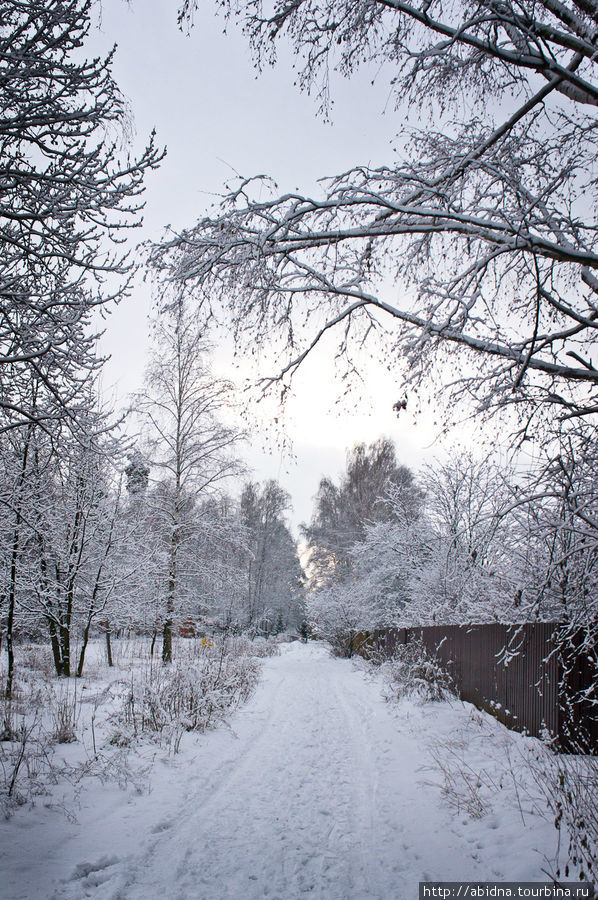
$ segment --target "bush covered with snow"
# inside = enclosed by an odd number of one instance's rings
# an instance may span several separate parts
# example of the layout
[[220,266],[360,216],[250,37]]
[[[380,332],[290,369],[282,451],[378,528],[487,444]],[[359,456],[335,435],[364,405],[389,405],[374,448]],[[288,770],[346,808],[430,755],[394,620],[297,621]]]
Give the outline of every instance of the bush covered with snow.
[[382,666],[386,683],[387,698],[400,699],[404,697],[416,698],[422,701],[438,701],[448,699],[455,694],[455,688],[451,677],[438,660],[425,646],[421,641],[412,641],[397,648],[392,658]]
[[57,783],[61,778],[72,776],[72,768],[55,753],[57,746],[70,744],[78,741],[79,725],[80,699],[68,684],[40,682],[32,668],[17,683],[12,699],[3,698],[0,708],[0,811],[7,817],[13,808],[32,801],[36,797],[47,793],[48,785]]
[[[279,652],[277,645],[269,641],[253,642],[244,637],[228,639],[209,637],[176,640],[175,662],[166,667],[152,657],[150,638],[136,637],[113,641],[113,668],[107,665],[102,641],[92,641],[88,650],[89,663],[84,678],[55,678],[49,650],[36,644],[19,648],[20,665],[10,698],[0,697],[0,813],[9,816],[15,807],[35,802],[36,797],[45,796],[44,805],[54,805],[53,795],[69,786],[72,795],[67,808],[61,799],[58,805],[71,815],[78,794],[90,776],[121,785],[144,784],[149,747],[144,745],[144,737],[156,741],[169,752],[176,752],[186,731],[202,731],[215,725],[250,696],[258,680],[261,664],[257,658]],[[0,679],[5,673],[0,659]]]
[[229,653],[239,656],[262,658],[272,657],[280,654],[279,641],[275,638],[256,637],[252,639],[248,636],[244,634],[226,638],[226,644]]
[[223,643],[217,653],[207,652],[202,657],[191,663],[185,660],[178,661],[167,667],[149,667],[132,677],[129,688],[113,718],[115,729],[110,739],[113,744],[123,744],[135,737],[147,733],[167,738],[177,745],[182,731],[203,731],[212,726],[251,695],[258,678],[260,667],[255,658],[242,654],[232,653]]

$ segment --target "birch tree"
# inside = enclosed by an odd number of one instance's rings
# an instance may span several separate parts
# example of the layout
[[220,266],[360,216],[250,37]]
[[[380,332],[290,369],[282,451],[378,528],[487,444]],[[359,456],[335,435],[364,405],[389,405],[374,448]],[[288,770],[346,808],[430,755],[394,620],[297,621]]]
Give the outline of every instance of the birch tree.
[[2,463],[2,489],[0,495],[0,502],[2,509],[2,545],[3,551],[0,557],[1,563],[0,614],[6,643],[7,661],[7,676],[4,695],[11,700],[15,661],[14,652],[15,617],[17,604],[20,561],[26,539],[26,511],[31,495],[30,460],[34,430],[31,424],[22,433],[5,437],[0,456]]
[[[12,639],[17,613],[29,623],[42,618],[49,627],[57,674],[71,673],[70,634],[87,590],[89,626],[107,597],[106,577],[111,538],[92,564],[90,553],[101,545],[100,534],[106,523],[116,523],[116,510],[108,508],[103,469],[93,452],[106,452],[107,434],[96,425],[90,400],[102,362],[97,349],[97,314],[107,312],[112,301],[126,296],[134,264],[122,245],[129,230],[140,224],[144,175],[159,164],[162,154],[155,147],[153,134],[137,159],[126,153],[130,124],[125,102],[112,75],[113,53],[104,58],[87,58],[84,47],[91,27],[93,0],[0,0],[0,433],[8,436],[1,448],[12,474],[4,484],[13,488],[1,497],[8,528],[2,552],[3,585],[0,605],[6,613],[10,695],[13,659]],[[89,446],[91,439],[99,441],[94,451]],[[77,451],[68,434],[76,436]]]
[[[3,477],[0,492],[0,504],[3,512],[2,571],[0,606],[6,638],[8,665],[6,694],[10,697],[14,668],[14,639],[20,632],[39,637],[48,636],[57,675],[81,674],[92,626],[111,604],[121,576],[116,570],[116,547],[123,538],[118,482],[115,477],[120,449],[119,442],[105,427],[107,418],[90,395],[85,424],[79,413],[79,430],[76,436],[67,431],[58,446],[36,423],[5,433],[2,444]],[[73,637],[80,635],[82,640],[78,664],[72,658]],[[82,443],[83,430],[87,435],[87,444]]]
[[[41,621],[48,630],[56,673],[60,676],[81,675],[92,625],[106,610],[118,585],[118,577],[115,566],[117,544],[122,538],[119,483],[115,479],[115,469],[118,464],[119,441],[104,430],[106,416],[93,407],[88,410],[86,425],[87,445],[82,443],[82,433],[62,439],[59,453],[40,429],[35,428],[36,438],[32,445],[30,470],[31,496],[26,510],[27,538],[20,563],[21,573],[18,604],[23,622]],[[73,658],[73,637],[81,636],[79,660]]]
[[150,498],[162,554],[160,578],[160,618],[163,638],[162,657],[165,663],[172,661],[172,639],[175,622],[184,605],[188,581],[197,563],[190,559],[187,552],[197,528],[201,527],[194,518],[197,503],[208,496],[228,477],[240,473],[241,469],[235,449],[242,436],[240,430],[222,424],[222,416],[231,403],[232,391],[231,384],[214,376],[208,365],[208,349],[199,319],[180,298],[163,308],[155,323],[154,350],[147,372],[145,392],[137,397],[137,407],[145,426],[150,445],[150,461],[159,478]]
[[395,515],[395,507],[388,502],[392,494],[397,510],[400,506],[407,518],[416,515],[422,495],[411,471],[397,462],[394,444],[388,439],[382,438],[369,445],[357,444],[347,452],[346,470],[337,484],[329,478],[322,478],[315,499],[314,512],[310,524],[303,527],[303,533],[309,545],[310,567],[315,583],[325,582],[333,575],[338,577],[351,571],[351,551],[354,545],[364,538],[368,524],[391,521]]
[[194,581],[196,596],[194,616],[211,628],[227,633],[241,632],[247,624],[247,574],[248,536],[242,522],[238,502],[222,491],[201,501],[197,514],[197,528],[193,543],[193,550],[196,560]]
[[245,486],[240,497],[240,516],[247,540],[246,571],[246,620],[243,624],[251,630],[260,630],[264,632],[282,631],[289,627],[297,629],[302,619],[302,570],[298,559],[297,546],[285,522],[285,515],[290,507],[291,497],[272,479],[260,485],[249,481]]

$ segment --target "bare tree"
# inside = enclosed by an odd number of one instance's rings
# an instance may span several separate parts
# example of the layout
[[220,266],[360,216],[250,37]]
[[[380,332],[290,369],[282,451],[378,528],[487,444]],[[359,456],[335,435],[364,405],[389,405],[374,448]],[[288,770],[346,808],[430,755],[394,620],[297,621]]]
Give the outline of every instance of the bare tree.
[[433,551],[428,560],[426,577],[420,581],[417,598],[421,606],[427,606],[427,614],[430,620],[453,623],[494,621],[504,618],[513,622],[521,618],[520,599],[526,576],[514,561],[515,546],[521,535],[514,533],[513,508],[513,475],[509,468],[490,459],[476,458],[472,453],[464,453],[447,461],[426,467],[422,475],[422,483],[426,496],[426,514],[434,536]]
[[[575,558],[577,571],[592,572],[598,539],[594,514],[596,493],[577,464],[596,443],[598,404],[598,230],[596,226],[598,114],[598,6],[595,0],[457,0],[449,5],[438,0],[277,0],[269,7],[256,0],[226,0],[223,10],[245,30],[259,66],[275,62],[279,42],[290,42],[298,59],[300,87],[318,90],[322,111],[328,111],[331,71],[348,78],[362,64],[380,78],[387,72],[398,113],[430,113],[424,127],[399,134],[396,160],[356,166],[324,181],[316,197],[296,191],[281,195],[264,177],[243,179],[227,191],[220,209],[153,249],[152,264],[209,310],[232,319],[241,341],[276,335],[287,353],[269,381],[285,385],[326,333],[337,333],[339,354],[351,369],[351,348],[365,346],[391,364],[397,380],[396,410],[419,405],[421,388],[433,378],[446,410],[487,415],[506,410],[509,433],[519,443],[531,437],[548,461],[543,474],[516,502],[532,516],[562,508],[551,571]],[[567,591],[586,590],[567,564]],[[596,611],[586,602],[585,624],[595,633]],[[198,3],[184,0],[180,17],[189,17]],[[565,503],[563,491],[568,470],[573,474]],[[561,540],[566,534],[574,538],[574,551]]]
[[196,528],[192,543],[192,549],[195,559],[193,581],[195,596],[193,615],[203,621],[208,628],[215,628],[226,633],[243,630],[247,623],[248,535],[240,516],[239,503],[223,492],[218,493],[201,501],[196,512]]
[[543,462],[528,477],[523,491],[518,492],[512,505],[511,521],[519,536],[513,550],[519,566],[526,574],[526,588],[522,601],[527,607],[529,617],[558,620],[570,631],[586,629],[588,653],[596,653],[592,638],[592,626],[598,619],[597,593],[598,581],[598,501],[595,484],[596,447],[583,428],[579,434],[571,435],[551,454],[547,453]]
[[[407,518],[416,515],[422,496],[420,488],[416,486],[413,474],[407,467],[398,464],[394,444],[389,439],[381,438],[370,445],[356,444],[347,454],[346,470],[337,486],[330,478],[322,478],[316,495],[313,517],[309,525],[302,528],[309,546],[312,575],[316,582],[326,581],[333,573],[338,576],[351,570],[351,548],[364,538],[368,524],[392,520],[400,506]],[[395,496],[396,506],[387,503],[391,492]]]
[[[598,371],[593,360],[598,324],[598,236],[592,211],[596,198],[595,170],[598,102],[596,0],[521,2],[506,0],[405,2],[401,0],[279,0],[269,9],[256,0],[231,0],[223,5],[246,31],[259,65],[274,61],[278,41],[290,40],[301,62],[299,84],[306,88],[317,87],[326,109],[331,69],[349,77],[360,64],[385,65],[397,101],[422,109],[424,97],[433,115],[429,128],[413,133],[397,165],[359,166],[326,181],[322,197],[294,193],[263,200],[264,180],[245,180],[224,199],[221,211],[154,249],[153,262],[206,304],[227,306],[239,332],[252,335],[284,334],[289,354],[277,378],[288,379],[326,331],[342,325],[341,349],[347,349],[347,332],[369,339],[390,332],[385,348],[410,362],[405,384],[397,387],[398,406],[405,405],[407,388],[430,374],[431,362],[456,348],[464,352],[451,389],[459,396],[473,396],[479,410],[512,404],[522,415],[524,429],[541,414],[588,417],[598,410]],[[185,0],[180,17],[190,16],[197,0]],[[306,315],[312,331],[298,327]]]
[[24,528],[26,517],[25,511],[31,490],[30,479],[30,456],[32,452],[33,428],[31,423],[24,432],[6,439],[2,448],[2,490],[0,494],[0,504],[3,510],[2,520],[3,524],[2,543],[4,550],[2,557],[2,573],[0,595],[0,614],[2,614],[7,654],[7,677],[5,689],[5,695],[10,701],[14,675],[14,640],[15,618],[18,590],[19,563],[25,540]]
[[[90,395],[86,421],[79,414],[79,433],[75,436],[64,435],[58,453],[54,444],[42,430],[32,425],[28,453],[26,502],[21,509],[21,544],[17,559],[17,599],[22,622],[34,630],[40,621],[48,630],[57,675],[69,676],[73,671],[72,639],[75,628],[81,627],[83,640],[77,670],[81,675],[91,626],[112,598],[117,579],[114,567],[116,546],[121,535],[119,524],[120,488],[114,482],[121,449],[119,439],[105,429],[108,414],[100,411]],[[83,444],[83,433],[87,434],[87,443]]]
[[[87,408],[84,387],[88,375],[100,367],[91,317],[112,299],[125,295],[133,264],[119,245],[129,228],[139,225],[144,174],[161,161],[152,139],[138,159],[131,159],[120,148],[128,126],[125,103],[112,76],[112,57],[87,59],[81,52],[90,28],[92,0],[2,0],[0,43],[0,259],[0,430],[9,429],[33,422],[50,431],[62,420],[75,425],[79,408]],[[107,275],[119,276],[119,285],[106,290]],[[39,386],[33,397],[30,386],[33,381]]]
[[0,609],[3,614],[8,664],[6,695],[10,697],[14,670],[14,639],[19,633],[39,637],[46,633],[49,637],[57,675],[71,675],[73,668],[72,637],[81,628],[83,640],[76,673],[82,673],[87,645],[93,624],[111,603],[122,573],[116,571],[116,548],[123,537],[123,521],[121,516],[117,472],[121,448],[119,438],[105,426],[111,414],[101,411],[92,392],[88,392],[88,405],[85,421],[80,409],[78,434],[65,431],[59,444],[34,423],[5,433],[1,441],[2,476],[0,480],[0,505],[3,519],[0,591]]
[[346,572],[332,571],[323,589],[310,598],[310,612],[318,627],[324,627],[345,640],[348,632],[379,627],[494,621],[503,617],[515,622],[525,614],[520,602],[515,610],[517,592],[528,573],[515,559],[520,532],[513,533],[513,496],[509,471],[488,460],[477,460],[470,453],[427,467],[409,493],[404,486],[390,485],[378,500],[386,509],[386,515],[365,523],[362,536],[349,549]]
[[164,553],[164,563],[161,575],[163,662],[172,660],[172,636],[176,615],[185,591],[185,580],[193,570],[195,564],[187,558],[183,566],[182,561],[199,523],[194,518],[197,501],[209,496],[224,479],[241,472],[241,468],[234,450],[242,435],[239,430],[224,425],[219,417],[231,403],[231,384],[214,377],[208,366],[207,349],[198,317],[190,312],[181,298],[163,309],[155,323],[154,353],[147,372],[145,392],[137,398],[137,407],[145,424],[152,448],[151,465],[162,476],[152,495],[156,527],[160,535]]

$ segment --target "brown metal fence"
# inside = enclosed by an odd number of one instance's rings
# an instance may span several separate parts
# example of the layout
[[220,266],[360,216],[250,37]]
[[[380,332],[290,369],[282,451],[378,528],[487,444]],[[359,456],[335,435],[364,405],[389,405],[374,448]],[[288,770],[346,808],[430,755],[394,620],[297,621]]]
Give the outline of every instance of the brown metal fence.
[[451,675],[462,699],[490,712],[510,728],[540,737],[548,731],[562,751],[582,749],[594,753],[598,747],[598,721],[596,703],[597,679],[596,656],[582,652],[583,632],[578,632],[564,644],[559,638],[559,626],[554,623],[529,623],[517,625],[492,624],[459,626],[437,626],[403,629],[390,628],[359,635],[354,648],[365,657],[375,649],[388,657],[402,644],[417,640],[436,656]]

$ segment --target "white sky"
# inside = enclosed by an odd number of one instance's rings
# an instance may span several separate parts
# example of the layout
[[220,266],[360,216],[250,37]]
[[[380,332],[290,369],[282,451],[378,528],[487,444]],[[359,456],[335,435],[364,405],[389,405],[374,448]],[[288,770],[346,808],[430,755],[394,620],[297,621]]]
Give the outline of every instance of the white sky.
[[[166,225],[189,227],[215,201],[225,182],[236,172],[243,175],[268,174],[276,178],[281,192],[292,188],[313,194],[321,176],[340,172],[356,164],[389,162],[394,138],[406,124],[388,100],[388,83],[381,75],[373,87],[374,71],[364,71],[349,82],[337,79],[333,92],[332,125],[317,117],[317,99],[301,94],[293,85],[292,59],[285,59],[258,76],[253,66],[246,40],[232,23],[223,36],[224,20],[215,16],[216,3],[204,3],[189,37],[176,27],[177,0],[106,0],[102,8],[100,31],[92,36],[91,50],[100,53],[118,43],[114,69],[115,79],[130,103],[135,128],[134,147],[138,152],[155,126],[160,146],[166,144],[169,152],[159,171],[147,176],[145,226],[135,237],[158,239]],[[424,417],[416,425],[407,414],[398,421],[391,406],[403,393],[393,377],[381,367],[364,362],[365,388],[369,400],[349,410],[333,407],[339,384],[325,348],[307,363],[288,411],[288,431],[293,441],[294,458],[282,452],[274,442],[264,451],[270,429],[266,420],[246,456],[258,479],[274,477],[291,493],[294,505],[293,525],[309,519],[319,479],[323,474],[335,476],[344,468],[345,449],[354,443],[386,435],[395,440],[400,461],[415,468],[440,450],[431,446],[436,432],[432,422]],[[108,320],[102,349],[111,355],[103,380],[105,393],[115,393],[121,402],[141,385],[147,345],[147,316],[151,306],[150,286],[140,282],[131,298],[123,303]],[[216,354],[216,369],[234,378],[226,350]]]

